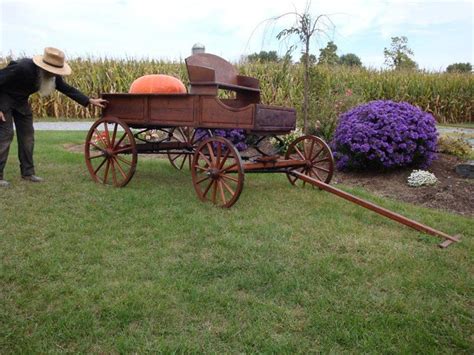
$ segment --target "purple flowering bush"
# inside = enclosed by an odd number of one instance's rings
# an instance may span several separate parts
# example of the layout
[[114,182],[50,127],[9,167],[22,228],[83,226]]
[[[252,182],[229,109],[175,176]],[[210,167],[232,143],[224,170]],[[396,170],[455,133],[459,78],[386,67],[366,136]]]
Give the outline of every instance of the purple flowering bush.
[[248,147],[246,143],[246,137],[244,129],[211,129],[213,130],[198,129],[197,134],[198,140],[203,140],[209,137],[209,131],[211,131],[213,136],[218,136],[226,138],[233,143],[237,150],[242,151],[246,150]]
[[428,167],[436,156],[437,133],[433,116],[406,102],[395,102],[388,100],[377,100],[356,107],[342,114],[331,144],[336,161],[336,165],[339,170],[386,169],[408,166],[424,168]]

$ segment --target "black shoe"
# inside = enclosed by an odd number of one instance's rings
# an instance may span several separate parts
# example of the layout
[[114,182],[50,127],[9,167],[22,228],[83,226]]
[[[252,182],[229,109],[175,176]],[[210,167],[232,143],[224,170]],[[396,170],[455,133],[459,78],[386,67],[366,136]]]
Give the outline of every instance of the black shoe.
[[9,187],[10,185],[11,184],[7,181],[2,179],[0,179],[0,188],[3,187]]
[[39,182],[43,182],[43,178],[39,177],[35,175],[30,175],[28,176],[22,176],[22,179],[32,182],[36,182],[35,183]]

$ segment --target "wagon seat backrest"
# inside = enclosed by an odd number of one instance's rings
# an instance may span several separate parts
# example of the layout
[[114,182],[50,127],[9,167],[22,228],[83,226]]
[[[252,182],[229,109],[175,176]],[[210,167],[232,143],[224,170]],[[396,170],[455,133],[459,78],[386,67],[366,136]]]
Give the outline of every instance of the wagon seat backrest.
[[216,55],[205,53],[199,53],[191,56],[185,59],[190,83],[190,88],[189,92],[192,94],[209,95],[217,96],[219,88],[236,92],[236,104],[246,105],[252,103],[260,103],[260,92],[258,79],[250,77],[239,75],[231,63]]

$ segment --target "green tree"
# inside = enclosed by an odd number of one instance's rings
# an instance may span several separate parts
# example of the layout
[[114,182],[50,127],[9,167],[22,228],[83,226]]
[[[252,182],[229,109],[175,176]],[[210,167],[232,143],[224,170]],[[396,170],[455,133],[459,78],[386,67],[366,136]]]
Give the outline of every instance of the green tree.
[[255,53],[251,54],[247,57],[250,62],[278,62],[280,59],[276,51],[260,51],[259,53]]
[[391,40],[392,40],[391,44],[390,49],[384,48],[385,63],[386,64],[393,69],[400,70],[410,70],[417,69],[417,65],[415,61],[410,57],[414,55],[413,51],[408,47],[408,39],[404,36],[399,37],[392,37]]
[[356,67],[361,67],[362,65],[361,59],[356,55],[352,53],[348,53],[348,54],[341,55],[339,59],[339,64],[349,66]]
[[[317,59],[315,55],[311,54],[309,56],[309,61],[308,61],[310,65],[314,65],[317,61]],[[300,58],[300,63],[305,63],[306,61],[306,53],[303,53]]]
[[318,61],[318,64],[336,65],[339,61],[339,57],[336,53],[337,51],[337,47],[332,40],[331,42],[328,42],[325,48],[320,49],[320,53]]
[[284,29],[278,33],[277,38],[279,40],[289,40],[292,38],[296,37],[303,48],[302,52],[304,61],[303,64],[304,67],[303,112],[304,119],[303,124],[303,130],[306,134],[308,131],[309,101],[309,73],[311,65],[310,47],[312,42],[319,36],[326,33],[325,31],[329,28],[334,26],[328,16],[323,14],[314,17],[310,12],[311,1],[307,1],[304,12],[294,11],[290,12],[274,17],[268,20],[275,22],[287,16],[295,16],[295,22],[291,27]]
[[462,72],[460,73],[472,72],[472,65],[468,62],[466,63],[454,63],[448,66],[446,70],[446,71],[450,73],[455,72]]

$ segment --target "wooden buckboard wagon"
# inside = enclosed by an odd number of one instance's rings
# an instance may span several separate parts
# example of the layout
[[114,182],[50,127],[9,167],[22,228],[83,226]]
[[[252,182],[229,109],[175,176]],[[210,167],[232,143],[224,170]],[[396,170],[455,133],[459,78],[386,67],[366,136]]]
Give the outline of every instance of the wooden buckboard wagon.
[[[85,144],[86,165],[92,177],[96,182],[122,187],[130,181],[136,169],[138,154],[166,154],[172,165],[179,169],[190,167],[194,187],[199,198],[222,207],[231,207],[238,199],[243,188],[245,173],[266,172],[278,172],[286,174],[291,184],[298,185],[311,184],[416,229],[446,239],[440,246],[446,246],[458,239],[408,219],[329,185],[334,171],[334,160],[329,146],[319,137],[307,135],[298,138],[292,142],[284,156],[261,149],[260,144],[266,137],[271,136],[278,140],[278,136],[288,134],[296,128],[296,111],[292,108],[265,105],[261,103],[259,81],[255,78],[239,75],[231,64],[219,57],[211,54],[203,53],[187,57],[186,62],[190,85],[188,94],[102,94],[103,98],[109,102],[101,118],[94,123],[88,133]],[[214,129],[241,129],[254,137],[252,147],[254,154],[242,156],[230,140],[212,134]],[[219,89],[233,92],[233,98],[225,99],[218,96]],[[158,138],[150,139],[147,131],[156,130],[161,133]]]

